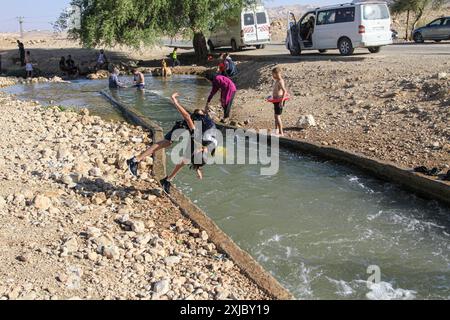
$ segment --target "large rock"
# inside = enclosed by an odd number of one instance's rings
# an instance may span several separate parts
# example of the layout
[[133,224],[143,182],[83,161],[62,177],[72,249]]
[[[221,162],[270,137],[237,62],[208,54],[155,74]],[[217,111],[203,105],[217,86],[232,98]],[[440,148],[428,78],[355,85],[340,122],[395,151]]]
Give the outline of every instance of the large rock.
[[96,238],[100,237],[102,233],[101,230],[95,227],[88,227],[86,231],[86,233],[89,239],[92,238]]
[[73,237],[66,240],[62,246],[62,250],[63,254],[69,254],[77,252],[79,247],[78,242],[76,238]]
[[2,197],[0,195],[0,209],[1,209],[6,206],[6,200]]
[[103,255],[109,259],[114,260],[118,260],[120,257],[120,252],[118,247],[114,245],[108,245],[103,248]]
[[298,121],[297,126],[301,129],[306,129],[317,126],[317,124],[313,116],[311,115],[305,115],[307,116],[302,116]]
[[164,259],[165,264],[168,266],[172,266],[180,263],[181,259],[181,257],[177,256],[169,256]]
[[133,221],[128,221],[128,224],[133,232],[140,234],[145,232],[146,231],[145,224],[141,221],[131,220]]
[[39,195],[35,197],[34,202],[33,202],[35,207],[40,210],[48,210],[52,205],[52,203],[50,199],[44,196],[40,195]]
[[170,284],[169,280],[165,279],[164,279],[153,284],[153,291],[156,295],[161,296],[162,296],[168,293],[170,289]]
[[89,74],[85,77],[90,80],[107,79],[109,78],[109,72],[105,70],[100,70],[95,73]]
[[440,80],[445,80],[449,78],[449,75],[445,72],[440,72],[439,74],[438,72],[437,78]]

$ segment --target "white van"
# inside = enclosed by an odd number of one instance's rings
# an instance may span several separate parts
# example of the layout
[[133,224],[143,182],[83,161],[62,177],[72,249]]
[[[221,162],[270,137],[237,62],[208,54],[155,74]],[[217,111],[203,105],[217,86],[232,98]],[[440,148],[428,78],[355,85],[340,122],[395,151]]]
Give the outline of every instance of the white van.
[[378,53],[382,46],[392,44],[391,19],[389,9],[385,1],[363,1],[359,0],[351,3],[318,8],[305,14],[297,24],[297,22],[293,13],[289,13],[288,22],[288,34],[286,42],[287,49],[294,55],[300,55],[303,50],[318,50],[322,53],[329,49],[339,49],[341,55],[352,55],[355,48],[366,48],[372,53]]
[[241,13],[241,15],[236,19],[230,19],[225,26],[219,28],[211,34],[208,41],[208,45],[211,50],[221,47],[231,47],[233,51],[238,51],[245,47],[254,46],[258,49],[263,49],[265,45],[270,43],[271,39],[271,30],[269,16],[267,11],[264,6],[260,5],[245,9]]

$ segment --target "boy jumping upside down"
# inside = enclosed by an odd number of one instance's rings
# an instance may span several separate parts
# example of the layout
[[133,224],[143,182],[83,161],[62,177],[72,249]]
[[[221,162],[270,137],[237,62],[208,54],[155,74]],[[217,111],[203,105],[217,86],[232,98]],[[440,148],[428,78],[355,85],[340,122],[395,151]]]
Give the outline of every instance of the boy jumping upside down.
[[[190,147],[187,155],[181,162],[177,164],[172,173],[167,177],[160,181],[162,186],[167,194],[170,194],[171,185],[173,180],[176,176],[187,164],[191,163],[191,168],[195,170],[200,180],[203,178],[202,168],[206,165],[206,161],[209,154],[213,156],[218,145],[215,132],[217,130],[214,122],[208,114],[209,109],[203,110],[197,108],[192,115],[178,102],[179,93],[174,93],[171,98],[173,103],[183,118],[183,121],[177,121],[171,131],[167,134],[163,140],[153,145],[142,154],[127,161],[128,166],[130,171],[134,176],[138,176],[138,164],[146,158],[153,156],[155,152],[165,149],[172,146],[173,142],[180,137],[180,130],[188,130],[190,138]],[[201,139],[196,139],[198,132],[201,133]],[[200,132],[195,131],[201,129]]]

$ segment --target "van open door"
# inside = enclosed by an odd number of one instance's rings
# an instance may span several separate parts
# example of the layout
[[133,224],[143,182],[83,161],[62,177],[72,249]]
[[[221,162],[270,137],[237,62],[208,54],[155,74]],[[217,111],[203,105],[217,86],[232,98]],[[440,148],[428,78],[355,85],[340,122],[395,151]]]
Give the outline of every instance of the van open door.
[[301,54],[301,49],[299,39],[300,41],[299,31],[299,27],[294,13],[289,11],[287,19],[287,33],[286,46],[289,51],[290,51],[291,55],[296,56]]

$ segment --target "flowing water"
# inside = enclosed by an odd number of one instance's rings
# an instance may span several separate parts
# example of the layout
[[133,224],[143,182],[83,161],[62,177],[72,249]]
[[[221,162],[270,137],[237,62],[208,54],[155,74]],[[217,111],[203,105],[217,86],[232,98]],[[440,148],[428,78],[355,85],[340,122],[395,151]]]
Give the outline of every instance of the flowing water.
[[[423,200],[394,186],[338,164],[319,160],[309,156],[281,150],[279,173],[273,176],[261,176],[258,165],[217,165],[205,167],[205,181],[199,182],[192,171],[186,170],[177,177],[176,184],[244,249],[251,254],[287,288],[300,299],[450,299],[450,209],[440,206],[437,202]],[[123,90],[116,94],[121,101],[138,109],[145,115],[159,122],[166,131],[179,117],[167,98],[175,89],[181,93],[184,103],[192,107],[203,107],[209,90],[209,84],[202,79],[178,76],[166,81],[148,78],[148,91],[141,93],[134,90]],[[117,113],[94,93],[81,92],[105,87],[105,82],[77,82],[61,92],[62,85],[49,84],[30,87],[19,86],[8,89],[21,97],[42,100],[48,99],[47,89],[55,102],[90,106],[95,112],[110,118],[118,118]],[[368,285],[368,279],[379,267],[380,283]],[[174,166],[169,162],[169,170]]]

